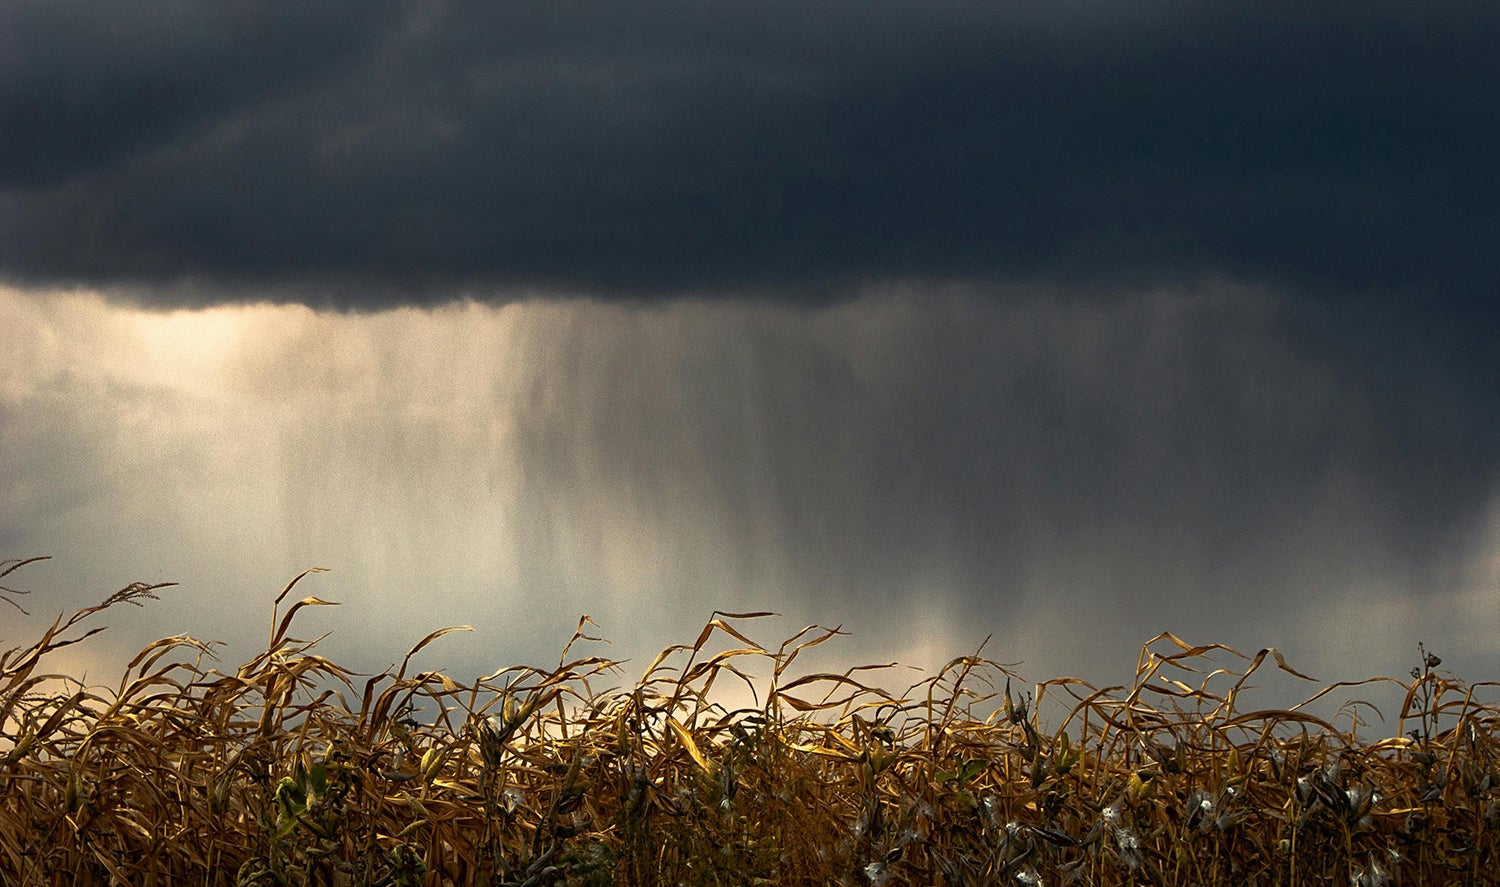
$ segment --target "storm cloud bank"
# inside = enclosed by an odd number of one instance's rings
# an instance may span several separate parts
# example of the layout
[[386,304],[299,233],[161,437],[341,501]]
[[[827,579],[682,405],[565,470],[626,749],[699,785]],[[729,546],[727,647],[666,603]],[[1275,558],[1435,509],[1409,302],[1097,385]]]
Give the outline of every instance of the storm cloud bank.
[[1140,642],[1163,629],[1254,649],[1271,643],[1328,680],[1401,671],[1422,639],[1467,675],[1500,672],[1492,630],[1500,572],[1500,12],[1491,2],[981,2],[541,3],[111,4],[20,1],[0,10],[0,558],[53,553],[87,605],[129,580],[179,581],[215,606],[172,610],[173,631],[242,636],[282,581],[314,563],[337,569],[318,594],[350,601],[344,652],[371,668],[412,640],[412,601],[434,624],[474,622],[487,639],[464,656],[471,671],[555,651],[581,612],[596,615],[627,657],[691,636],[714,608],[773,609],[801,622],[843,623],[910,664],[935,665],[995,634],[995,658],[1027,660],[1031,676],[1122,674]]
[[24,2],[6,4],[0,66],[0,273],[13,284],[106,286],[157,306],[268,298],[355,309],[545,291],[594,295],[755,294],[820,301],[851,296],[867,283],[901,278],[1146,286],[1219,276],[1367,301],[1434,297],[1493,322],[1500,220],[1500,65],[1500,11],[1492,3],[1055,3],[798,2],[579,4],[575,3],[135,4]]

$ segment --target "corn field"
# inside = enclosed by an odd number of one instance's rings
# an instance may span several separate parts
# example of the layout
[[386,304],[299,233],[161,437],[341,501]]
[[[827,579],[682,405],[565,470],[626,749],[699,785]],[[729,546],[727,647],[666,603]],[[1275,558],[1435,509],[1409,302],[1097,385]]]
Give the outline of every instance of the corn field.
[[[798,654],[842,634],[816,625],[770,645],[754,637],[763,613],[715,614],[692,643],[668,646],[631,683],[622,664],[574,651],[592,646],[586,616],[554,667],[512,666],[470,681],[408,668],[413,655],[455,628],[432,631],[385,674],[356,676],[291,634],[300,612],[329,602],[293,595],[305,572],[274,598],[266,650],[238,667],[219,671],[212,646],[182,635],[143,648],[111,689],[47,672],[48,654],[94,635],[104,610],[149,602],[164,586],[136,584],[50,625],[35,642],[0,653],[0,883],[172,885],[974,885],[1277,884],[1432,885],[1500,883],[1500,765],[1496,707],[1479,698],[1492,685],[1460,682],[1423,646],[1409,678],[1380,678],[1404,689],[1393,735],[1371,741],[1337,729],[1304,706],[1245,711],[1246,680],[1263,668],[1298,673],[1272,648],[1251,656],[1162,634],[1144,646],[1132,685],[1100,688],[1066,677],[1019,689],[1009,669],[978,654],[958,657],[901,693],[882,689],[877,666],[830,672],[797,671]],[[36,558],[0,563],[0,601],[21,609],[13,575]],[[1042,699],[1066,714],[1044,725]],[[1237,666],[1208,668],[1209,657],[1230,657]]]

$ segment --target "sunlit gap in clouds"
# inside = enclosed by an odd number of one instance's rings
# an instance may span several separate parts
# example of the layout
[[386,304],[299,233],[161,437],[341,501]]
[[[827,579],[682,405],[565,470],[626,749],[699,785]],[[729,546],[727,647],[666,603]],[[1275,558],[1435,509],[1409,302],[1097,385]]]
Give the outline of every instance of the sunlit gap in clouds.
[[268,304],[152,314],[83,294],[0,293],[10,344],[3,357],[5,556],[56,555],[26,578],[38,615],[93,603],[131,580],[181,582],[150,609],[109,614],[115,628],[89,643],[122,661],[148,640],[180,632],[232,642],[225,657],[238,663],[264,642],[271,600],[287,580],[310,565],[333,568],[298,589],[345,605],[304,614],[301,637],[333,630],[324,652],[354,669],[381,669],[433,628],[470,622],[477,633],[444,637],[419,665],[474,676],[514,662],[552,663],[584,612],[614,644],[599,652],[642,666],[665,645],[691,642],[713,610],[775,610],[785,618],[752,627],[770,645],[813,622],[850,630],[809,659],[832,666],[891,661],[930,670],[994,637],[983,652],[1034,681],[1071,674],[1110,683],[1128,680],[1140,643],[1166,628],[1194,642],[1281,647],[1298,667],[1326,681],[1403,673],[1425,639],[1464,677],[1483,680],[1500,666],[1489,623],[1500,584],[1500,523],[1494,503],[1420,525],[1364,459],[1373,397],[1340,366],[1290,348],[1274,335],[1278,299],[1262,291],[1217,286],[1110,299],[981,296],[964,288],[897,288],[819,310],[750,302],[619,305],[582,300],[471,304],[347,316]]
[[[135,311],[86,294],[35,296],[10,293],[6,304],[28,352],[15,355],[8,401],[33,421],[10,429],[31,464],[12,464],[11,482],[28,506],[12,535],[59,557],[55,567],[86,580],[66,604],[82,607],[128,579],[180,582],[156,615],[112,614],[138,630],[111,632],[121,658],[162,630],[230,640],[245,653],[254,648],[275,589],[295,572],[317,563],[335,568],[312,591],[347,603],[338,614],[309,613],[337,628],[333,640],[366,667],[380,666],[428,626],[471,621],[483,629],[462,656],[479,673],[503,659],[552,656],[581,612],[596,616],[622,656],[640,656],[692,636],[715,608],[768,608],[788,613],[766,640],[814,619],[839,624],[858,614],[866,637],[882,623],[896,627],[898,658],[942,661],[949,652],[941,597],[915,595],[863,613],[860,594],[823,565],[816,578],[818,602],[803,602],[768,475],[779,469],[763,450],[787,429],[773,427],[753,389],[764,386],[766,331],[741,337],[740,326],[801,323],[776,311],[688,306],[642,311],[586,304],[465,305],[357,316],[324,315],[296,306],[253,305],[161,313]],[[857,546],[857,527],[831,513],[821,520],[833,546]],[[739,451],[717,465],[710,455],[731,437]],[[705,380],[679,377],[695,364],[720,378]],[[57,482],[81,474],[92,476],[83,487]]]
[[[337,629],[328,643],[362,668],[379,667],[436,624],[472,622],[482,630],[462,654],[462,667],[479,674],[511,660],[545,661],[556,653],[580,613],[592,613],[632,656],[694,634],[735,583],[717,564],[734,562],[735,522],[708,512],[686,534],[661,525],[663,510],[686,511],[705,470],[687,449],[643,452],[635,478],[589,452],[633,429],[619,428],[620,417],[673,396],[663,386],[638,386],[671,373],[672,355],[653,365],[593,330],[630,322],[637,312],[582,304],[466,305],[355,316],[323,315],[301,307],[259,305],[167,313],[135,312],[86,295],[28,297],[12,292],[7,305],[31,353],[17,356],[8,401],[32,422],[12,425],[16,449],[33,457],[11,465],[11,483],[28,507],[12,536],[58,555],[58,566],[89,580],[65,604],[82,607],[129,579],[182,582],[163,605],[163,619],[146,619],[135,633],[111,632],[121,659],[162,630],[230,640],[245,654],[254,648],[276,589],[295,572],[317,563],[334,568],[311,591],[347,603],[343,611],[307,615]],[[636,331],[672,335],[670,315],[653,313]],[[66,481],[82,473],[92,478],[81,488]],[[646,422],[671,420],[680,404]],[[666,496],[639,496],[641,484]]]

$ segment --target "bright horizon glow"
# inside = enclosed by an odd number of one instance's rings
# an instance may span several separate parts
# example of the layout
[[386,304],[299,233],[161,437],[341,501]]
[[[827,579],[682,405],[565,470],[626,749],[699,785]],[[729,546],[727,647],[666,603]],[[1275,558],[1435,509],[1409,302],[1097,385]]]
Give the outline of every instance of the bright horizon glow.
[[[1297,667],[1327,681],[1403,673],[1422,639],[1468,680],[1490,677],[1462,664],[1500,665],[1500,641],[1480,628],[1500,597],[1500,506],[1448,537],[1451,583],[1433,588],[1433,574],[1389,568],[1371,527],[1347,523],[1376,505],[1364,480],[1336,475],[1306,493],[1307,532],[1341,526],[1327,563],[1289,561],[1274,575],[1310,590],[1272,604],[1201,589],[1203,551],[1156,567],[1136,550],[1148,536],[1125,524],[1054,553],[1041,536],[1013,574],[974,574],[963,527],[944,503],[896,536],[902,575],[870,571],[870,485],[893,483],[871,443],[823,420],[849,410],[859,435],[887,433],[868,422],[900,397],[918,404],[955,380],[909,367],[908,342],[947,315],[992,330],[1031,366],[1053,366],[1080,399],[1119,379],[1087,363],[1138,324],[1150,324],[1168,367],[1195,305],[1164,294],[1129,306],[997,307],[950,292],[940,311],[898,292],[810,314],[755,305],[683,303],[642,310],[586,302],[454,305],[347,316],[267,304],[155,313],[113,304],[94,294],[0,292],[0,319],[12,333],[0,378],[4,450],[23,456],[0,476],[0,491],[17,509],[2,527],[10,556],[53,555],[22,577],[37,615],[92,603],[132,580],[181,582],[147,611],[110,614],[119,623],[80,656],[91,673],[165,633],[231,641],[230,660],[260,644],[271,598],[290,577],[312,565],[333,570],[309,582],[308,593],[344,602],[340,610],[312,615],[305,633],[331,628],[330,657],[374,669],[435,627],[474,622],[477,634],[446,638],[430,654],[459,673],[486,674],[498,662],[550,659],[585,612],[615,644],[606,653],[634,659],[695,636],[712,610],[775,610],[785,618],[755,627],[768,642],[813,622],[850,631],[822,652],[848,664],[890,660],[932,670],[995,635],[984,653],[1037,681],[1074,673],[1106,683],[1127,679],[1140,644],[1164,628],[1192,641],[1280,647]],[[862,400],[767,414],[783,363]],[[824,472],[798,482],[823,485],[810,507],[783,485],[778,453],[789,437],[848,452],[813,452]],[[1244,319],[1238,348],[1263,349],[1254,294],[1229,292],[1218,303]],[[1135,371],[1164,415],[1177,408],[1148,365]],[[1051,449],[1018,449],[1009,458],[1051,471]],[[1295,555],[1296,534],[1272,522],[1267,537]],[[1078,514],[1054,512],[1043,527],[1066,534]],[[1156,586],[1168,590],[1159,604],[1134,597]],[[915,495],[948,495],[917,484]],[[914,460],[901,471],[933,470]]]

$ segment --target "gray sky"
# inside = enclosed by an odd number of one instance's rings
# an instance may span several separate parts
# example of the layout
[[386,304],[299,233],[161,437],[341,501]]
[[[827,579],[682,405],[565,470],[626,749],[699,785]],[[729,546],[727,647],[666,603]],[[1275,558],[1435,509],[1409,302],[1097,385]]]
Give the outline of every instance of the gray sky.
[[445,640],[432,662],[462,672],[555,655],[581,612],[596,617],[622,657],[689,640],[714,608],[781,611],[771,637],[816,620],[855,631],[842,656],[936,665],[994,635],[989,652],[1036,680],[1065,674],[1123,680],[1141,643],[1160,630],[1254,649],[1272,644],[1327,681],[1406,671],[1423,639],[1465,678],[1500,675],[1493,624],[1500,596],[1500,236],[1500,14],[1491,3],[1174,3],[889,3],[390,4],[320,5],[7,3],[0,19],[0,557],[56,556],[23,575],[39,614],[94,600],[132,580],[182,582],[161,605],[117,617],[98,660],[184,629],[252,653],[280,584],[308,565],[334,568],[308,587],[346,606],[308,621],[332,629],[335,657],[379,668],[433,627],[474,622],[475,636]]

